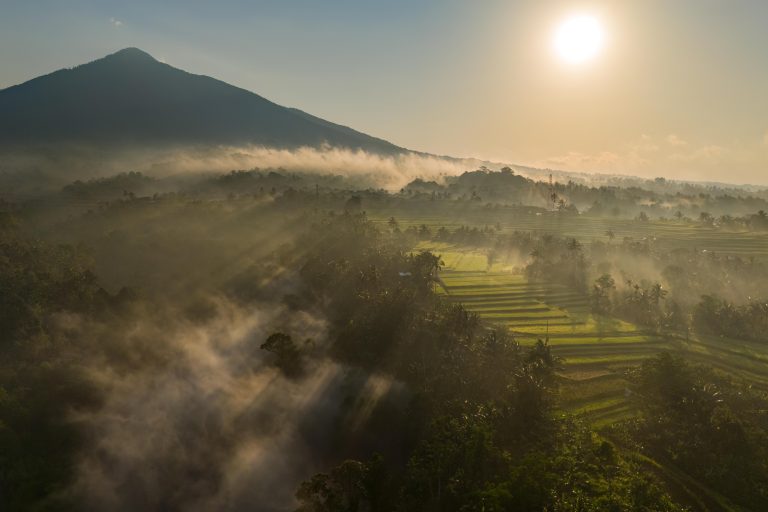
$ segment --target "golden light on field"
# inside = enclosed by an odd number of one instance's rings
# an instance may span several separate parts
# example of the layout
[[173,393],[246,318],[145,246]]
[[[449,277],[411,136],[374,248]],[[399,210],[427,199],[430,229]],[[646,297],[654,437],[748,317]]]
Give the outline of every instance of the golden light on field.
[[554,40],[554,50],[559,57],[570,64],[579,64],[591,60],[599,54],[604,44],[604,33],[602,27],[596,18],[586,15],[581,15],[569,18],[562,22],[555,31]]

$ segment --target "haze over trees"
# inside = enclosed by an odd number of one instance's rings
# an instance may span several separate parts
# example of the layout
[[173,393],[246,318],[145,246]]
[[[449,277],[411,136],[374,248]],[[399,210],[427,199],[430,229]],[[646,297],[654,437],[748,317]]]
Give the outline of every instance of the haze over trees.
[[[59,184],[36,172],[22,173],[27,185],[0,194],[0,509],[9,511],[146,510],[353,512],[459,511],[760,511],[768,505],[768,189],[629,178],[544,178],[532,168],[474,163],[451,175],[465,161],[419,154],[277,104],[222,82],[174,69],[133,48],[0,91],[0,151],[35,150],[41,142],[73,156],[82,142],[110,153],[113,147],[259,144],[298,153],[305,147],[331,162],[336,150],[382,167],[437,165],[435,172],[401,171],[398,186],[386,188],[381,175],[323,168],[290,169],[275,165],[182,173],[126,168],[125,172],[70,175],[62,164]],[[0,181],[13,184],[20,174],[3,173]],[[17,164],[0,152],[0,166]]]

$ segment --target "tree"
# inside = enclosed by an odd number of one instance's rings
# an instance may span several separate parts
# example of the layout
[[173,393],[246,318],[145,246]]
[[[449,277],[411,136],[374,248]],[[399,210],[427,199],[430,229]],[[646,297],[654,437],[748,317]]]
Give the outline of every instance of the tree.
[[366,478],[369,468],[366,464],[353,460],[346,460],[332,470],[330,474],[318,473],[308,481],[302,483],[296,495],[301,504],[297,512],[357,512],[370,509]]
[[497,253],[497,252],[493,247],[486,252],[487,266],[489,270],[490,270],[497,259],[498,254]]
[[302,372],[303,368],[301,354],[298,348],[290,335],[280,332],[275,332],[267,338],[260,348],[276,355],[275,365],[288,376],[297,376]]
[[649,295],[651,302],[654,306],[658,306],[661,300],[667,297],[668,291],[663,289],[662,284],[656,283],[650,288]]
[[416,279],[425,285],[437,282],[439,270],[444,264],[440,256],[427,251],[423,251],[411,257],[412,274],[416,277]]
[[615,281],[610,274],[603,274],[594,283],[592,291],[592,309],[594,313],[607,314],[612,310],[611,295],[615,290]]
[[355,195],[350,197],[345,204],[345,211],[352,213],[358,213],[362,208],[362,201],[361,197]]
[[763,410],[768,406],[765,395],[736,384],[708,369],[688,364],[681,356],[663,352],[657,357],[646,360],[632,376],[633,391],[632,396],[640,412],[639,420],[627,431],[634,437],[638,447],[653,457],[674,462],[675,466],[750,510],[766,510],[768,506],[768,489],[767,440]]
[[763,210],[759,210],[758,212],[750,217],[748,223],[751,228],[756,229],[763,230],[768,229],[768,214]]

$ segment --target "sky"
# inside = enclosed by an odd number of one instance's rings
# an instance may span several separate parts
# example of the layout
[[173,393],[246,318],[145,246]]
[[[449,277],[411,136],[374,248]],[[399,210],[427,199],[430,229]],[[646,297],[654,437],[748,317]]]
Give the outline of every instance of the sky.
[[[475,0],[248,0],[89,1],[85,0],[0,0],[0,89],[55,70],[91,61],[126,47],[138,47],[169,64],[191,72],[213,76],[275,101],[419,151],[575,171],[590,171],[768,185],[768,0]],[[600,24],[604,45],[593,59],[577,65],[564,61],[553,49],[554,34],[563,22],[575,16],[590,16]]]

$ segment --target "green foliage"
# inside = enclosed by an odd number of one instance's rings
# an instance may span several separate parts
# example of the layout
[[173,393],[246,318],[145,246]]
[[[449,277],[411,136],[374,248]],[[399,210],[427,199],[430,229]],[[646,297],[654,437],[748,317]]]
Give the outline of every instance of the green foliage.
[[[524,351],[508,333],[483,327],[476,316],[459,305],[445,303],[429,292],[433,273],[439,266],[439,258],[429,253],[407,254],[385,235],[366,228],[364,218],[346,215],[334,218],[312,231],[319,238],[312,244],[302,271],[309,292],[328,304],[335,354],[346,362],[389,373],[409,385],[420,413],[415,430],[416,442],[404,464],[346,461],[327,474],[318,474],[303,484],[297,494],[301,511],[352,510],[443,511],[518,510],[678,510],[652,479],[641,477],[607,445],[597,440],[586,429],[555,419],[552,410],[558,362],[546,340],[540,340]],[[562,258],[573,261],[572,271],[579,269],[581,246],[572,242],[564,246]],[[357,245],[341,253],[338,246],[354,233]],[[388,492],[374,493],[375,483]],[[407,427],[389,423],[391,429]],[[371,481],[374,466],[378,476]]]
[[89,267],[89,263],[80,250],[64,245],[47,245],[20,237],[16,230],[0,230],[0,290],[4,291],[0,295],[0,351],[11,349],[13,344],[20,343],[44,332],[47,315],[56,311],[82,311],[93,307],[98,297],[99,287],[95,276]]
[[34,505],[45,511],[48,505],[58,510],[56,495],[71,481],[74,471],[75,453],[84,446],[88,438],[68,418],[73,411],[94,409],[100,405],[101,395],[83,375],[66,364],[59,362],[31,364],[14,370],[5,368],[0,378],[0,488],[0,503],[4,503],[8,510],[30,510]]
[[[169,355],[151,335],[136,344],[114,339],[111,329],[131,329],[135,318],[118,307],[136,299],[128,288],[114,296],[101,289],[92,268],[112,290],[133,282],[168,301],[169,307],[198,326],[219,315],[214,292],[245,304],[258,299],[327,320],[328,343],[313,351],[293,340],[288,324],[268,326],[276,331],[263,342],[266,358],[298,384],[316,363],[331,357],[340,368],[365,378],[382,376],[399,391],[374,404],[353,404],[355,392],[338,407],[363,413],[360,420],[343,418],[320,458],[335,468],[311,478],[297,493],[304,511],[491,510],[677,510],[650,471],[627,457],[625,451],[554,411],[559,363],[546,339],[524,349],[509,332],[487,327],[476,314],[457,303],[468,295],[456,294],[454,304],[435,295],[437,283],[448,283],[438,251],[413,251],[414,241],[432,239],[473,248],[479,271],[495,261],[525,265],[530,284],[520,274],[497,280],[498,294],[483,307],[510,315],[514,308],[533,309],[552,295],[566,296],[564,308],[523,312],[538,323],[550,313],[570,317],[573,303],[586,310],[588,285],[593,278],[592,305],[616,336],[596,336],[593,323],[546,325],[547,332],[570,332],[576,349],[556,346],[565,357],[603,345],[620,361],[649,338],[633,332],[637,327],[608,317],[619,315],[651,329],[682,329],[701,290],[764,290],[765,265],[754,261],[692,250],[668,251],[649,236],[657,222],[596,223],[524,206],[506,210],[483,202],[498,195],[485,169],[446,186],[421,182],[399,197],[379,191],[355,191],[332,189],[339,177],[312,177],[255,170],[212,178],[177,195],[137,197],[158,184],[138,174],[72,185],[61,195],[80,201],[120,195],[117,200],[47,229],[49,239],[85,241],[95,262],[79,247],[39,242],[19,233],[5,214],[0,217],[0,500],[11,510],[64,507],[54,497],[71,482],[76,456],[88,441],[70,414],[98,408],[102,397],[79,366],[86,351],[103,351],[119,371],[142,369]],[[633,396],[643,416],[621,432],[634,448],[673,466],[750,508],[765,508],[765,404],[759,396],[674,360],[647,364],[638,374]],[[737,305],[731,297],[703,302],[695,316],[698,325],[748,340],[764,333],[762,305]],[[576,184],[555,184],[559,198],[600,197],[607,209],[638,192],[589,189]],[[515,194],[549,194],[547,189],[507,171],[493,183]],[[98,324],[99,342],[87,345],[59,325],[61,318]],[[499,276],[484,274],[483,281],[459,277],[455,288],[479,298]],[[434,209],[458,210],[451,223],[407,216],[427,204]],[[584,229],[592,233],[635,236],[620,243],[584,242]],[[360,210],[393,205],[380,230]],[[540,224],[555,232],[581,231],[566,238],[535,232]],[[630,274],[650,262],[652,279]],[[374,436],[386,457],[369,457]],[[623,397],[625,381],[616,374],[613,387]]]
[[635,386],[633,395],[642,413],[640,419],[629,428],[630,436],[651,455],[676,466],[744,506],[756,510],[768,508],[768,431],[765,412],[768,407],[768,397],[733,383],[709,370],[687,364],[681,357],[666,353],[645,362],[634,377]]
[[391,510],[390,506],[393,502],[391,494],[394,490],[389,487],[390,481],[380,455],[376,455],[367,463],[351,460],[347,460],[331,470],[330,474],[320,473],[315,475],[308,481],[302,483],[296,495],[302,505],[296,512],[357,512],[361,510],[368,510],[372,512],[383,512]]
[[288,376],[297,376],[301,374],[303,370],[303,364],[300,350],[293,341],[292,336],[279,332],[270,335],[260,347],[262,349],[275,354],[276,358],[275,364],[279,368]]
[[[348,460],[333,470],[330,475],[319,474],[303,484],[297,493],[301,512],[315,512],[335,510],[354,511],[366,510],[471,512],[534,511],[548,510],[562,512],[589,511],[621,511],[670,512],[683,510],[663,492],[653,477],[643,474],[635,463],[622,457],[614,446],[580,425],[565,421],[557,422],[551,434],[538,443],[527,443],[512,447],[512,451],[498,443],[498,429],[486,408],[480,408],[458,416],[435,418],[422,442],[415,450],[404,471],[395,468],[387,470],[378,457],[368,464]],[[375,479],[371,479],[373,468],[377,470]],[[375,488],[387,492],[372,492]]]
[[569,285],[575,289],[582,291],[586,291],[587,263],[583,251],[582,244],[575,239],[562,239],[544,235],[540,240],[538,245],[531,253],[532,260],[526,267],[525,272],[529,279],[536,280],[551,280]]
[[660,329],[665,325],[664,321],[665,317],[664,301],[668,295],[668,291],[662,288],[661,284],[657,283],[652,284],[632,282],[631,280],[626,283],[627,285],[619,300],[617,309],[619,313],[637,323],[644,326]]
[[138,172],[129,172],[106,178],[91,179],[85,182],[78,180],[63,187],[62,192],[65,197],[72,198],[78,201],[90,201],[94,202],[123,199],[134,199],[136,195],[147,194],[157,184],[157,180]]
[[768,342],[768,302],[753,300],[747,304],[738,306],[712,295],[705,295],[694,310],[694,324],[701,331],[739,339],[763,342]]
[[660,283],[634,282],[628,279],[624,288],[617,290],[616,284],[611,274],[603,274],[593,284],[591,295],[591,308],[594,313],[608,316],[613,315],[621,317],[640,325],[658,332],[669,330],[681,330],[687,328],[687,321],[678,303],[668,300],[669,291],[663,288]]
[[609,314],[612,310],[611,296],[615,290],[615,282],[610,274],[602,274],[595,282],[592,289],[591,299],[592,305],[592,311],[599,314]]
[[51,246],[26,239],[13,228],[0,230],[0,369],[0,502],[9,510],[60,508],[54,495],[72,480],[75,453],[86,439],[68,418],[75,411],[96,408],[100,403],[100,395],[58,345],[56,333],[51,326],[52,315],[62,312],[96,312],[112,299],[99,285],[80,252],[69,246]]

